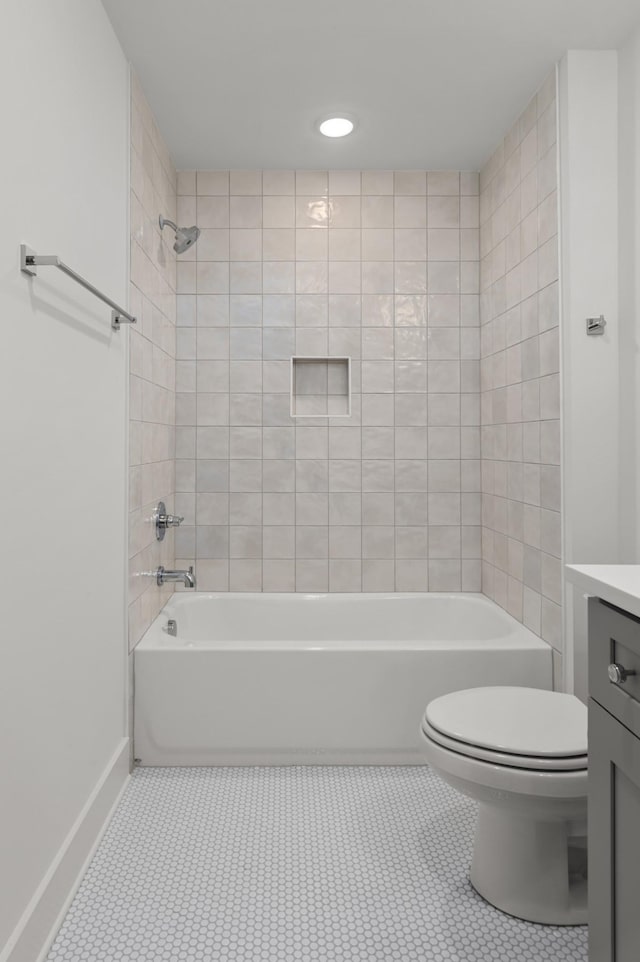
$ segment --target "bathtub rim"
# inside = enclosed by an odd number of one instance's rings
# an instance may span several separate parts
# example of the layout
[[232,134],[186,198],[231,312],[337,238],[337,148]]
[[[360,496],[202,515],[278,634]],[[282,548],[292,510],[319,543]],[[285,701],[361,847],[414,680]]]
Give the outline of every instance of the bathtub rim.
[[[437,651],[456,649],[473,651],[484,650],[545,650],[553,647],[516,619],[489,597],[479,592],[200,592],[175,591],[170,597],[133,650],[140,654],[162,653],[247,652],[288,652],[292,654],[331,652]],[[194,639],[186,642],[175,639],[163,630],[168,617],[178,614],[180,608],[196,601],[217,600],[271,601],[288,599],[321,601],[325,599],[360,604],[372,599],[399,602],[403,600],[427,600],[469,601],[498,614],[511,630],[503,636],[480,639],[466,638],[409,639],[361,640],[332,638],[319,643],[301,638],[287,641],[267,641],[257,638],[248,640]]]

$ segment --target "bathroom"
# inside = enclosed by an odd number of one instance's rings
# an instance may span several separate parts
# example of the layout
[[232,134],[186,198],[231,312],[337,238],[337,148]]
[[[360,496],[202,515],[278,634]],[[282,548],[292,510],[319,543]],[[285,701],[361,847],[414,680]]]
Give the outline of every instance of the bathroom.
[[4,646],[1,708],[0,962],[331,960],[638,962],[640,785],[640,575],[638,323],[640,300],[640,16],[636,0],[445,3],[237,1],[36,0],[3,4],[3,185],[0,292],[6,339],[3,359]]

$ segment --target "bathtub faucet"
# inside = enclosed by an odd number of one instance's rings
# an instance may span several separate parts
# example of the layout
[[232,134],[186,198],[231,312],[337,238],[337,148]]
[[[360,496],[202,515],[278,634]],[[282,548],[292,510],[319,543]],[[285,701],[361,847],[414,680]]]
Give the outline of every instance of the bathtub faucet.
[[168,582],[182,582],[186,588],[196,588],[196,579],[193,566],[190,566],[188,570],[181,569],[175,570],[168,570],[161,566],[155,571],[157,585],[160,586]]

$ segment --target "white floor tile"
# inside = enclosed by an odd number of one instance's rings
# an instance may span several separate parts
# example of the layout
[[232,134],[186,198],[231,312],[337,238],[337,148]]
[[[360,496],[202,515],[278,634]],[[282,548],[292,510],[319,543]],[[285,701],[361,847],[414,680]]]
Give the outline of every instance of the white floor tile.
[[587,929],[535,925],[508,917],[481,900],[467,879],[475,817],[475,804],[454,792],[427,767],[283,767],[275,768],[223,768],[137,769],[48,955],[48,962],[312,962],[563,962],[587,960]]

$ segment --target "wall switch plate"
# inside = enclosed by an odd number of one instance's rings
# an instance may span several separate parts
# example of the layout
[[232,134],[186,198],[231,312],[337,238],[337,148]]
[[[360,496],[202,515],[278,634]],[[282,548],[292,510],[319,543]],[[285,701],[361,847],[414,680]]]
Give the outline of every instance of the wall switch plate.
[[603,314],[598,317],[591,317],[586,319],[586,331],[588,335],[603,335],[606,322]]

